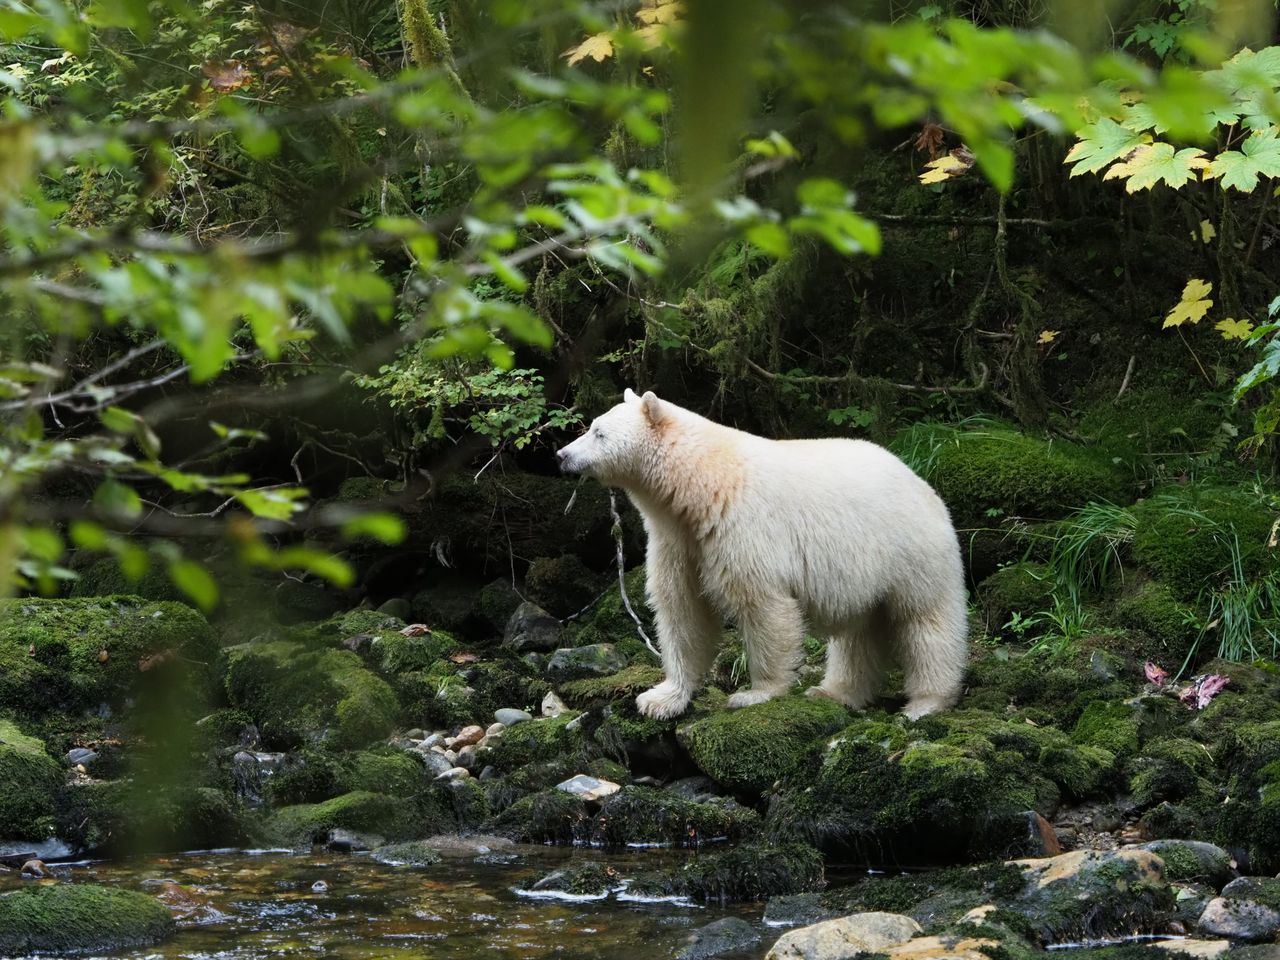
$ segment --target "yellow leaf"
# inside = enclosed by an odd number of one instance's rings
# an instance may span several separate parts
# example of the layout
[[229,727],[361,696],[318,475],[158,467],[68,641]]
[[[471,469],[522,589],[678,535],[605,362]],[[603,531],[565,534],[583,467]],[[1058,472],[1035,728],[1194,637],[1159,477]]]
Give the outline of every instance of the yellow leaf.
[[1037,340],[1037,343],[1043,345],[1052,343],[1060,333],[1060,331],[1046,329],[1041,332]]
[[646,49],[652,49],[665,43],[667,36],[667,25],[660,23],[656,23],[636,29],[633,35],[640,40]]
[[928,184],[939,183],[951,178],[965,174],[973,166],[974,160],[973,156],[966,147],[961,146],[947,154],[931,161],[926,164],[926,172],[920,175],[918,179],[921,184]]
[[1200,222],[1200,234],[1202,242],[1207,244],[1213,240],[1216,235],[1216,229],[1210,220],[1205,219]]
[[668,24],[677,22],[684,9],[683,3],[678,0],[646,0],[635,14],[637,20],[647,25],[660,24]]
[[588,57],[597,62],[602,62],[613,55],[614,51],[612,34],[608,32],[602,32],[588,37],[580,44],[563,52],[561,56],[566,57],[570,66],[574,65]]
[[1214,302],[1206,297],[1212,291],[1212,283],[1197,279],[1190,279],[1186,285],[1179,301],[1165,318],[1162,328],[1176,327],[1188,323],[1198,323],[1208,311]]
[[1247,340],[1254,326],[1250,320],[1244,319],[1239,320],[1228,318],[1219,322],[1215,326],[1225,340]]

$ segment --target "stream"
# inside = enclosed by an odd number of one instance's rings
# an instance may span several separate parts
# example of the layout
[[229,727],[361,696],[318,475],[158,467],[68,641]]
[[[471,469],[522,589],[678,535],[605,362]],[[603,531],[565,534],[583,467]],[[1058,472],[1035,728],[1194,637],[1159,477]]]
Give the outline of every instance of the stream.
[[[724,955],[739,960],[761,958],[778,931],[766,931],[761,920],[762,906],[633,902],[614,894],[603,900],[542,899],[517,893],[566,861],[603,857],[589,850],[528,846],[486,858],[448,860],[426,868],[385,865],[364,854],[296,853],[281,851],[211,851],[117,861],[53,865],[56,882],[92,882],[150,892],[167,902],[178,918],[178,933],[163,945],[114,955],[161,960],[254,960],[267,957],[402,958],[601,958],[635,960],[670,957],[692,930],[727,915],[737,915],[760,927],[765,938],[753,952]],[[611,866],[643,862],[647,867],[683,854],[668,850],[609,856]],[[0,873],[0,892],[37,882],[18,878],[16,872]]]

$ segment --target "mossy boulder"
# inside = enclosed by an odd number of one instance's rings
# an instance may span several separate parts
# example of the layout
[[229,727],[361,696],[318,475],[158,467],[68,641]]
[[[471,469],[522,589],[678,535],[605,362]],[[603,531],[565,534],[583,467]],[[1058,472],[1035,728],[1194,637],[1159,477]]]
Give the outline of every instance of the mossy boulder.
[[34,954],[72,955],[93,954],[150,947],[163,941],[175,932],[175,923],[168,909],[155,898],[134,891],[91,884],[60,883],[23,889],[0,895],[0,954],[13,957]]
[[615,673],[598,677],[590,677],[565,683],[557,688],[568,704],[580,707],[591,707],[622,701],[632,700],[641,693],[661,682],[664,676],[662,668],[655,663],[634,663]]
[[519,799],[488,820],[481,828],[485,833],[491,833],[520,842],[569,844],[584,838],[589,829],[589,817],[586,804],[576,796],[552,787]]
[[82,850],[111,854],[128,854],[238,845],[246,839],[245,813],[240,801],[227,790],[195,784],[164,782],[139,778],[131,780],[99,781],[72,781],[58,797],[58,837]]
[[658,844],[678,846],[699,846],[712,841],[741,838],[758,828],[760,817],[755,811],[728,799],[700,802],[682,797],[672,791],[640,786],[625,786],[604,801],[593,820],[594,832],[593,840],[606,846],[626,846],[632,844]]
[[805,844],[792,842],[778,844],[749,841],[726,849],[702,853],[669,871],[661,884],[669,891],[696,900],[712,902],[759,901],[775,896],[819,890],[824,883],[823,859],[817,850]]
[[567,711],[557,717],[534,719],[506,729],[499,743],[488,752],[486,759],[498,772],[511,771],[523,765],[560,761],[569,758],[587,760],[599,753],[586,733],[581,716]]
[[462,649],[452,634],[442,630],[436,630],[429,633],[415,636],[405,636],[397,631],[385,631],[377,635],[371,645],[372,658],[381,673],[388,674],[398,674],[418,670],[429,670],[440,661]]
[[421,841],[405,841],[379,846],[372,852],[372,856],[376,861],[395,866],[425,867],[435,865],[443,859],[440,853],[430,845]]
[[917,465],[948,505],[959,526],[989,525],[993,516],[1012,515],[1043,519],[1061,517],[1069,510],[1092,501],[1128,502],[1133,498],[1125,474],[1103,453],[1064,441],[1041,439],[998,426],[973,430],[963,430],[922,423],[903,432],[891,442],[890,448]]
[[772,784],[802,766],[808,758],[821,750],[819,739],[844,727],[851,717],[842,706],[824,697],[786,696],[736,710],[723,710],[678,727],[677,736],[699,769],[729,790],[746,795],[760,795],[770,788]]
[[1143,659],[1176,666],[1181,664],[1199,633],[1194,607],[1180,602],[1168,585],[1145,580],[1116,599],[1113,610],[1113,618],[1117,625],[1138,633],[1149,640],[1130,651]]
[[24,735],[13,722],[0,719],[0,830],[0,839],[19,840],[47,840],[51,830],[55,796],[62,784],[64,777],[62,767],[46,752],[43,741]]
[[1268,546],[1276,516],[1262,496],[1247,488],[1188,487],[1160,493],[1132,507],[1137,521],[1133,546],[1135,559],[1180,600],[1193,601],[1206,589],[1221,585],[1227,579],[1237,558],[1240,565],[1239,575],[1248,583],[1280,569],[1280,552]]
[[1128,764],[1130,775],[1129,792],[1134,804],[1143,810],[1167,801],[1185,801],[1211,807],[1216,802],[1216,791],[1210,778],[1215,776],[1215,766],[1211,757],[1202,745],[1186,738],[1169,737],[1146,744],[1141,753]]
[[999,635],[1015,614],[1028,618],[1053,607],[1055,584],[1052,574],[1043,564],[1027,561],[1007,565],[997,570],[981,582],[978,588],[978,595],[988,634]]
[[576,555],[568,554],[559,556],[538,558],[531,563],[525,577],[525,594],[532,601],[560,619],[579,612],[599,596],[609,582],[608,575],[593,571]]
[[323,744],[339,748],[357,748],[387,737],[397,721],[400,707],[391,686],[363,666],[357,654],[344,650],[316,648],[288,640],[273,640],[242,645],[228,650],[225,683],[229,701],[252,716],[267,744],[287,748],[306,743]]
[[[581,645],[600,643],[617,643],[638,638],[637,626],[627,609],[615,579],[614,584],[585,615],[566,630],[572,644]],[[631,607],[650,637],[656,636],[651,610],[647,605],[645,567],[640,565],[625,573],[624,581]]]
[[839,855],[922,864],[986,859],[1019,849],[1025,843],[1027,811],[1052,813],[1064,795],[1082,799],[1105,794],[1114,776],[1115,757],[1105,749],[1077,744],[1058,729],[1031,724],[1021,717],[957,710],[909,725],[899,718],[866,717],[832,737],[819,759],[794,771],[770,807],[765,828],[775,836],[797,836]]
[[1086,707],[1077,721],[1072,734],[1073,739],[1078,743],[1105,749],[1116,757],[1125,758],[1133,756],[1137,751],[1139,743],[1139,730],[1134,708],[1125,702],[1095,701]]
[[1161,839],[1142,844],[1135,848],[1156,854],[1163,861],[1165,878],[1172,882],[1203,882],[1216,890],[1220,889],[1236,875],[1230,854],[1220,847],[1209,843],[1185,840]]
[[172,601],[190,603],[189,598],[178,589],[163,570],[150,569],[135,581],[126,576],[115,559],[107,557],[95,561],[79,572],[78,578],[71,583],[70,596],[75,598],[129,595],[152,601]]
[[969,910],[1019,895],[1025,887],[1025,877],[1016,865],[997,862],[972,866],[949,867],[935,870],[865,878],[849,885],[826,890],[820,896],[819,905],[828,916],[870,911],[897,913],[910,917],[931,933],[957,921]]
[[276,842],[297,845],[324,842],[333,829],[342,829],[364,836],[393,840],[411,838],[415,833],[430,832],[415,825],[414,807],[399,799],[380,794],[359,791],[341,795],[319,803],[290,806],[277,810],[267,823],[268,835]]
[[165,663],[166,669],[183,668],[180,676],[175,672],[165,676],[166,685],[184,684],[184,701],[195,707],[210,696],[213,678],[211,666],[217,659],[216,636],[201,614],[182,603],[147,601],[137,597],[117,596],[101,598],[0,600],[0,707],[22,716],[40,717],[52,712],[78,713],[98,709],[105,704],[115,710],[136,697],[160,672],[139,670],[142,662]]
[[343,792],[371,792],[396,797],[411,798],[417,796],[430,784],[431,778],[419,755],[389,747],[382,747],[352,755],[340,764],[340,771],[336,778],[336,785]]
[[564,894],[574,898],[586,898],[603,899],[617,883],[617,876],[606,864],[596,861],[584,861],[570,864],[543,876],[528,889],[532,892],[544,895]]
[[971,661],[965,693],[959,707],[997,712],[1015,708],[1034,723],[1064,728],[1074,725],[1089,703],[1122,699],[1133,694],[1131,687],[1118,679],[1119,668],[1105,652],[1079,649],[1056,656],[1047,651],[1027,653],[1000,650]]

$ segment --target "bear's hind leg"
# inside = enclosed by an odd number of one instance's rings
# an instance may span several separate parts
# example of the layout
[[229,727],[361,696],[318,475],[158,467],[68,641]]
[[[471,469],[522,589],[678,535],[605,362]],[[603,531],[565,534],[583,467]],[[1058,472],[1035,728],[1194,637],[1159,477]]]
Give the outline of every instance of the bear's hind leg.
[[879,691],[879,684],[885,663],[886,636],[889,626],[879,611],[872,611],[862,615],[839,631],[832,634],[827,643],[826,671],[822,683],[807,690],[806,695],[828,697],[853,710],[861,710],[871,703]]
[[918,610],[895,611],[894,634],[905,673],[905,691],[909,700],[902,712],[911,720],[950,708],[960,698],[967,661],[967,615],[963,599],[944,598],[935,598],[932,605]]
[[727,706],[732,709],[760,703],[786,693],[795,682],[803,651],[804,621],[799,604],[790,597],[780,596],[754,601],[740,615],[739,624],[743,637],[751,679],[751,688],[736,692],[727,700]]

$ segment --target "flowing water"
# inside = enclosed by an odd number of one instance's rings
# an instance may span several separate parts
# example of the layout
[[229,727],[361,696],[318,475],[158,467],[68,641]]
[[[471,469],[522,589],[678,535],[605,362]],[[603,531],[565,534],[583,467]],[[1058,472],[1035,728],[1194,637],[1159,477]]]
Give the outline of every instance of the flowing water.
[[[737,960],[761,958],[778,931],[765,932],[759,904],[736,907],[631,902],[613,895],[598,901],[537,899],[518,893],[570,859],[596,858],[594,851],[522,846],[516,853],[477,859],[454,859],[424,868],[386,866],[365,855],[270,852],[203,852],[117,862],[99,862],[55,867],[58,882],[93,882],[151,892],[169,903],[179,918],[179,933],[161,946],[116,955],[159,960],[252,960],[285,957],[406,960],[410,958],[518,960],[544,958],[607,958],[611,960],[651,960],[670,957],[692,930],[732,913],[759,926],[765,939],[756,951],[732,955]],[[623,856],[611,854],[607,861],[616,867],[656,866],[682,854],[668,851],[647,851]],[[35,882],[0,872],[0,891]]]

